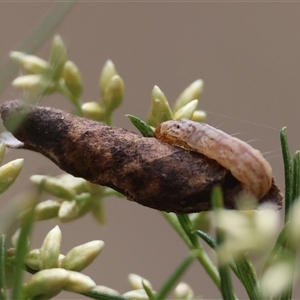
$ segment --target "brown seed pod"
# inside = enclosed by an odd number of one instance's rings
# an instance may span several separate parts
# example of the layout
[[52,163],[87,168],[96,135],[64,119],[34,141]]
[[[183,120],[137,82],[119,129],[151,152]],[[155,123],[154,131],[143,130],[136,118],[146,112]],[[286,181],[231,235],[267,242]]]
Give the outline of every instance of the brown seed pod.
[[[224,204],[226,208],[235,208],[237,197],[243,189],[243,185],[226,169],[217,162],[199,153],[192,152],[169,145],[155,138],[145,138],[123,128],[112,127],[93,121],[66,113],[58,109],[28,105],[22,101],[17,100],[3,103],[0,107],[1,116],[5,127],[18,139],[25,144],[21,147],[41,153],[50,159],[62,169],[75,176],[81,177],[93,183],[109,186],[125,195],[128,199],[148,207],[169,212],[188,213],[203,211],[211,209],[211,191],[214,185],[222,186],[224,197]],[[259,199],[259,203],[272,202],[279,210],[282,206],[282,196],[273,179],[271,188],[263,198]],[[15,129],[16,120],[21,120],[21,124]]]

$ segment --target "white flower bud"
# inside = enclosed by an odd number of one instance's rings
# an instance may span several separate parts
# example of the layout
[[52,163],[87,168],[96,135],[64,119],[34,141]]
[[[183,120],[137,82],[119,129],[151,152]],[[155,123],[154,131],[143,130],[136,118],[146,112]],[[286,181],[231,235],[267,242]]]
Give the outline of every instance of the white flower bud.
[[146,279],[136,274],[130,274],[129,273],[128,278],[130,285],[134,290],[143,289],[143,283],[150,289],[152,290],[152,286],[150,282]]
[[14,51],[10,53],[10,57],[15,61],[19,63],[23,71],[28,74],[40,74],[49,69],[49,65],[48,62],[38,57],[33,55],[29,55],[25,53],[16,51]]
[[103,202],[103,198],[102,200],[101,198],[96,200],[91,203],[91,211],[96,220],[98,221],[100,225],[104,225],[106,221],[105,208]]
[[88,191],[92,194],[102,194],[105,188],[102,186],[101,185],[92,183],[88,181],[85,181],[85,186]]
[[72,201],[63,201],[61,204],[58,214],[59,219],[63,222],[67,222],[76,219],[79,215],[80,211],[76,201],[74,200]]
[[200,80],[197,80],[187,87],[180,95],[176,101],[174,106],[174,110],[172,111],[176,112],[182,107],[184,106],[191,101],[195,99],[200,99],[201,96],[203,92],[203,80],[199,79]]
[[77,99],[81,97],[83,87],[81,75],[77,66],[71,61],[67,61],[64,66],[62,75],[64,79],[65,84],[74,97],[78,98]]
[[75,177],[73,175],[66,173],[53,177],[56,179],[69,190],[72,190],[78,194],[82,193],[87,191],[85,185],[85,181],[83,178]]
[[51,176],[38,175],[34,175],[30,177],[31,182],[32,182],[37,185],[42,187],[44,191],[45,191],[59,198],[67,199],[69,200],[73,199],[75,195],[75,191],[64,183],[60,178],[51,177]]
[[264,273],[261,278],[260,283],[260,289],[265,299],[273,299],[280,295],[284,291],[292,284],[294,276],[294,267],[290,261],[281,261],[271,265]]
[[26,300],[28,298],[32,298],[37,295],[44,295],[51,294],[55,292],[57,293],[62,290],[64,286],[68,283],[69,277],[69,272],[63,269],[57,268],[42,270],[33,275],[28,283],[26,283],[23,289]]
[[12,85],[18,88],[20,88],[26,91],[31,93],[42,94],[50,93],[55,87],[54,83],[50,80],[46,80],[46,79],[43,75],[37,74],[32,74],[30,75],[26,75],[18,77],[17,78],[13,80]]
[[62,72],[65,64],[67,60],[67,51],[62,39],[59,35],[56,35],[53,40],[49,62],[51,70],[50,77],[55,81],[60,80],[58,79],[62,76]]
[[129,291],[125,293],[122,295],[123,297],[128,298],[135,300],[149,300],[149,298],[144,289],[138,289],[140,290],[135,290]]
[[96,284],[89,276],[73,271],[67,271],[69,275],[68,278],[67,282],[64,286],[64,290],[73,291],[71,292],[80,293],[84,293],[89,291],[94,288]]
[[4,157],[6,153],[6,145],[2,142],[0,142],[0,163],[2,162]]
[[60,262],[60,267],[61,267],[68,270],[79,271],[83,270],[85,268],[93,262],[95,258],[99,255],[104,246],[104,242],[99,240],[95,240],[72,248]]
[[104,98],[104,96],[110,81],[113,76],[118,75],[118,74],[114,65],[112,61],[111,60],[107,60],[103,68],[101,73],[99,83],[101,92],[101,96],[103,100]]
[[188,299],[193,299],[194,297],[194,293],[190,286],[187,283],[181,282],[176,287],[174,291],[175,298],[179,300]]
[[190,119],[197,122],[203,122],[206,118],[206,113],[204,111],[200,110],[196,110],[193,114],[192,118]]
[[42,247],[40,249],[40,269],[45,269],[54,268],[58,266],[58,260],[60,252],[62,235],[61,231],[59,227],[60,226],[55,226],[47,235],[44,240]]
[[48,200],[40,202],[35,206],[34,211],[34,220],[37,221],[45,220],[55,218],[57,215],[61,204],[59,201],[53,200]]
[[40,270],[40,249],[35,249],[26,254],[25,259],[25,264],[30,268],[34,270]]
[[176,112],[174,115],[174,120],[187,119],[191,119],[196,109],[198,104],[198,100],[193,100],[183,106],[178,110]]
[[23,166],[24,160],[25,159],[17,159],[12,161],[11,161],[4,165],[0,167],[0,194],[6,191],[14,182],[18,176]]
[[110,112],[114,110],[121,105],[122,101],[123,101],[125,90],[123,79],[118,75],[114,75],[107,84],[106,90],[104,91],[103,96],[103,101],[105,105],[106,110]]
[[151,126],[156,127],[162,123],[162,122],[173,119],[173,115],[171,110],[167,99],[164,94],[160,89],[158,86],[154,86],[151,97],[151,103],[150,112],[149,110],[147,121]]
[[16,248],[18,243],[20,233],[21,229],[19,227],[12,236],[11,239],[11,243],[14,248]]
[[264,210],[252,211],[237,211],[221,210],[212,214],[215,218],[214,219],[215,225],[224,232],[224,241],[218,248],[220,263],[228,263],[233,257],[237,257],[246,251],[251,252],[267,252],[271,245],[270,239],[275,236],[279,222],[279,213],[271,209],[262,209]]
[[83,115],[83,116],[92,120],[98,121],[103,120],[103,119],[105,115],[105,110],[99,103],[95,102],[85,102],[81,107]]

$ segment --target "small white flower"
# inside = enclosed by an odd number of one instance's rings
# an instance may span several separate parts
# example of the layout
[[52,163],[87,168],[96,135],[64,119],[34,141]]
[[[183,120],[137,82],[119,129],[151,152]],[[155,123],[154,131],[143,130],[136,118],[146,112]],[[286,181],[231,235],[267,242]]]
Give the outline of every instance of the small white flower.
[[184,282],[180,282],[176,287],[174,291],[175,298],[179,300],[188,299],[193,299],[194,297],[194,293],[192,289],[188,284]]
[[104,246],[104,242],[99,240],[94,240],[96,241],[91,241],[81,245],[72,248],[60,262],[60,267],[64,268],[65,269],[76,271],[81,271],[93,262],[95,258],[99,255]]
[[130,285],[134,290],[143,289],[143,283],[150,289],[152,290],[152,286],[150,282],[146,279],[136,274],[130,274],[129,273],[128,278]]
[[87,292],[96,287],[96,283],[88,276],[75,271],[67,271],[68,273],[68,278],[67,282],[64,286],[64,290],[66,290],[78,293],[82,293]]
[[233,258],[236,258],[240,255],[246,252],[254,252],[267,251],[271,244],[270,241],[276,234],[279,223],[279,213],[271,209],[262,209],[254,211],[221,210],[215,213],[213,218],[216,226],[224,232],[224,241],[218,248],[219,258],[221,263],[226,263]]
[[122,295],[124,297],[129,298],[133,300],[148,300],[149,298],[144,289],[137,289],[139,290],[135,290],[129,291],[127,292]]
[[62,234],[60,229],[59,226],[55,226],[47,235],[44,240],[42,247],[40,249],[40,269],[43,269],[54,268],[58,266],[58,262],[60,251],[61,246]]
[[176,101],[174,106],[174,110],[172,111],[176,112],[182,107],[189,103],[191,101],[195,99],[200,99],[201,96],[203,92],[203,84],[204,86],[203,80],[199,79],[198,79],[188,86],[180,95]]
[[294,276],[295,269],[293,265],[288,261],[281,261],[270,266],[264,273],[260,281],[260,285],[261,291],[265,298],[272,298],[277,296],[292,284]]

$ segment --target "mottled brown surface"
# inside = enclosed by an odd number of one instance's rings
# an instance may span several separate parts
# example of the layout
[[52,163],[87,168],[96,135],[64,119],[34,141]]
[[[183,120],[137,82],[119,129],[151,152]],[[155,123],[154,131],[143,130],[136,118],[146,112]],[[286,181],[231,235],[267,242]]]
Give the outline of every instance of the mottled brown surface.
[[[111,187],[123,194],[129,199],[145,206],[170,212],[185,213],[197,212],[210,209],[210,196],[213,185],[219,184],[223,188],[225,207],[234,209],[237,196],[243,186],[225,169],[216,162],[200,154],[173,147],[154,138],[145,138],[123,128],[112,127],[93,121],[75,116],[53,108],[30,106],[21,101],[17,100],[3,103],[0,108],[2,120],[7,130],[13,132],[14,136],[25,144],[23,148],[38,152],[49,158],[62,169],[75,176],[82,177],[94,183]],[[260,202],[270,201],[281,208],[282,204],[282,197],[278,188],[273,182],[272,187]],[[22,119],[21,125],[15,130],[15,122]]]

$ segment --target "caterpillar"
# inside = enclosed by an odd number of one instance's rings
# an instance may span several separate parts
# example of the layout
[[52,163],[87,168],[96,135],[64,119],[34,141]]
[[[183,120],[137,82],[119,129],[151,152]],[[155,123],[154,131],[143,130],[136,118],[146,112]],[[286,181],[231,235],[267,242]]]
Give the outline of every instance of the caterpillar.
[[187,119],[183,119],[178,121],[166,121],[156,128],[155,133],[156,138],[169,144],[180,147],[203,154],[207,157],[215,160],[221,165],[232,173],[232,175],[244,185],[244,189],[250,192],[258,199],[262,198],[268,191],[272,184],[272,169],[270,165],[265,159],[259,150],[255,149],[245,142],[207,124],[195,122]]

